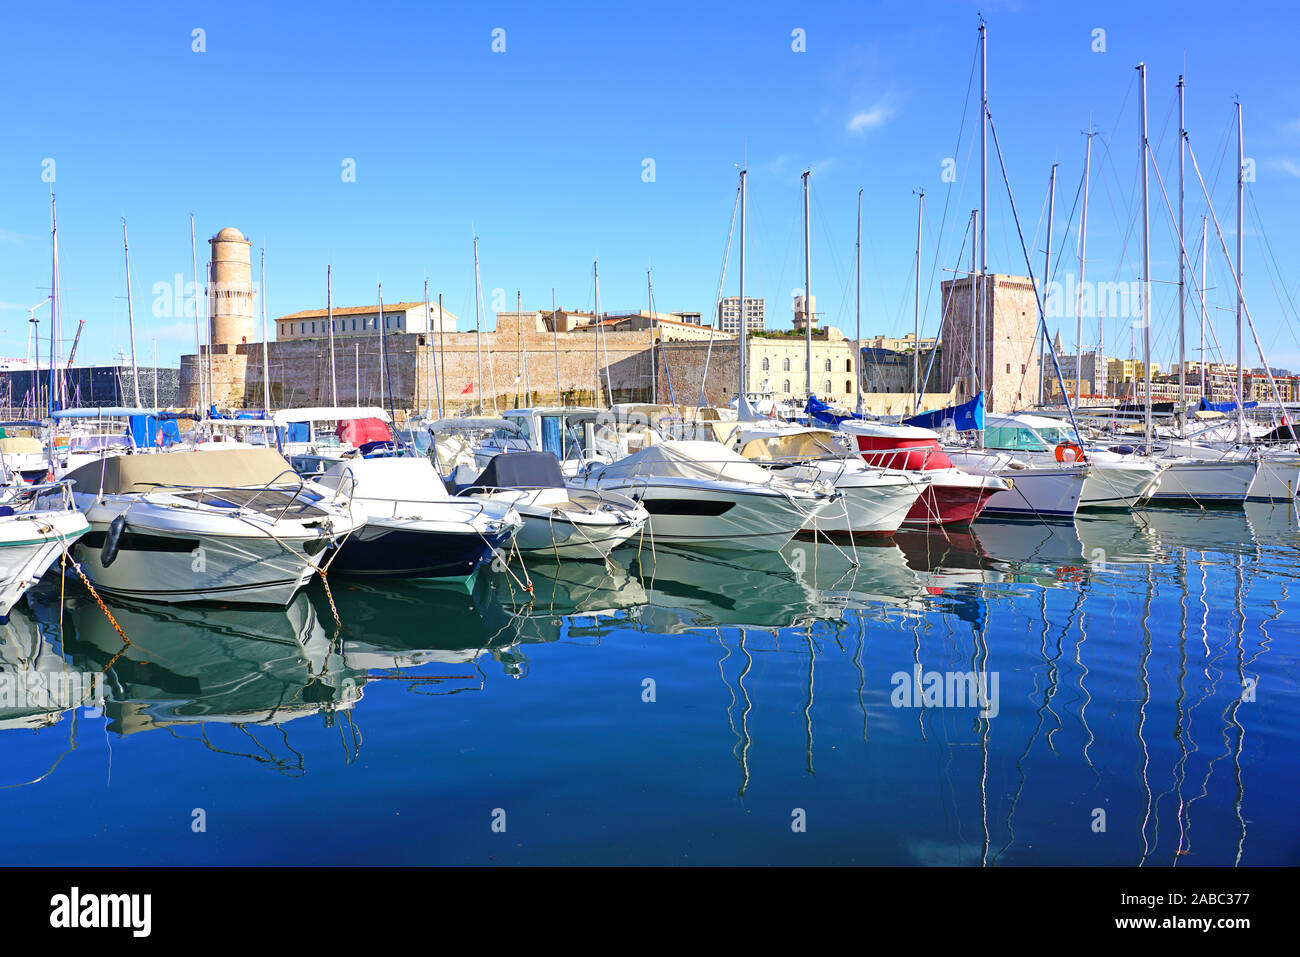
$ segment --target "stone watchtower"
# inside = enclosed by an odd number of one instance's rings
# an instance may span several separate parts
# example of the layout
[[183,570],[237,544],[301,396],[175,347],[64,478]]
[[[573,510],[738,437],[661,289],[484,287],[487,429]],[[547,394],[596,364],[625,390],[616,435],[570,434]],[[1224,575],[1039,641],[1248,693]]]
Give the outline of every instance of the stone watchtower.
[[214,347],[214,354],[221,345],[235,346],[254,339],[254,292],[251,280],[250,242],[235,227],[225,227],[209,240],[211,251],[208,297],[210,340]]
[[211,259],[207,277],[207,306],[210,346],[205,346],[199,356],[181,356],[180,393],[182,405],[192,408],[199,407],[200,382],[209,401],[219,408],[243,407],[249,347],[255,336],[254,307],[256,294],[251,281],[251,244],[238,229],[227,226],[210,239]]

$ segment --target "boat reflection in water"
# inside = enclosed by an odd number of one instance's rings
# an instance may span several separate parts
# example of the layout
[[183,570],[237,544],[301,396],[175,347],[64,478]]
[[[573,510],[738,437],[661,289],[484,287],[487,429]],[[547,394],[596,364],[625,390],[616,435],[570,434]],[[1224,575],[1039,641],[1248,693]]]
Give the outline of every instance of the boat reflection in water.
[[[515,674],[522,656],[515,650],[521,639],[515,618],[496,598],[496,577],[481,572],[469,587],[459,583],[434,581],[358,582],[333,586],[333,596],[343,626],[341,630],[342,655],[347,667],[375,678],[401,677],[418,683],[429,693],[446,681],[454,682],[452,690],[482,686],[482,671],[468,687],[463,678],[432,677],[413,670],[428,666],[473,664],[486,654],[503,665],[507,674]],[[316,595],[318,607],[324,602]],[[329,615],[327,606],[321,615]]]
[[59,650],[58,629],[45,629],[23,603],[13,608],[7,621],[0,626],[0,730],[32,730],[50,727],[58,723],[65,714],[77,708],[93,708],[98,704],[101,685],[94,673],[78,672]]
[[[113,603],[112,613],[131,641],[126,643],[87,594],[68,592],[63,630],[66,649],[79,669],[104,673],[104,709],[110,730],[125,735],[151,729],[209,723],[237,725],[277,725],[322,712],[330,723],[335,712],[346,712],[360,697],[365,672],[350,668],[338,652],[332,621],[327,628],[309,597],[301,592],[285,608]],[[58,621],[59,589],[46,587],[32,591],[29,601],[38,620],[52,626]]]

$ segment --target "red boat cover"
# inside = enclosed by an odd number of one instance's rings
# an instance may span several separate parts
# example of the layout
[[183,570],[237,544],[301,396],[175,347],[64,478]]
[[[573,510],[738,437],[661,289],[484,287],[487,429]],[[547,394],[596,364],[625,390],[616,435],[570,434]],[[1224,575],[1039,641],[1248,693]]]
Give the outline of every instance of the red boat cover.
[[953,464],[934,439],[900,439],[892,437],[872,437],[856,435],[859,452],[868,464],[885,468],[918,471],[952,468]]
[[336,434],[340,442],[348,444],[354,448],[360,448],[363,444],[371,442],[392,441],[392,436],[386,423],[376,418],[359,418],[361,419],[345,420],[339,422],[336,430]]

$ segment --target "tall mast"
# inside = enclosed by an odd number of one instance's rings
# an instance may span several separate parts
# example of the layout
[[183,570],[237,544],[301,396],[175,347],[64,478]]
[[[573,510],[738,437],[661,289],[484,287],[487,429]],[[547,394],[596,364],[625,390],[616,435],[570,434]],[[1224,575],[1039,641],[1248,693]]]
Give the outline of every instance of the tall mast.
[[560,369],[558,355],[558,320],[557,315],[555,291],[553,286],[552,293],[552,313],[551,317],[553,336],[553,347],[555,362],[556,390],[556,405],[563,405],[561,394],[560,377]]
[[814,310],[812,304],[810,273],[810,231],[809,186],[810,170],[806,170],[802,175],[803,185],[805,276],[804,301],[805,333],[806,397],[811,398],[813,394],[812,383],[812,325],[814,318]]
[[[382,283],[378,287],[379,327],[382,359],[381,372],[381,382],[387,379],[387,388],[388,408],[390,415],[395,421],[395,405],[393,401],[393,393],[391,375],[387,369],[388,361],[386,342],[386,332],[383,312]],[[381,384],[381,403],[383,402],[384,396],[383,388]]]
[[[425,378],[426,392],[426,419],[430,416],[432,409],[432,402],[429,384],[430,366],[434,365],[433,372],[436,380],[436,353],[430,360],[426,360]],[[427,277],[424,282],[424,287],[426,311],[425,315],[428,343],[432,344],[432,320]]]
[[1147,154],[1148,150],[1146,102],[1146,82],[1145,63],[1140,63],[1138,67],[1140,82],[1140,145],[1141,167],[1142,237],[1142,309],[1144,382],[1145,394],[1145,443],[1149,453],[1152,441],[1152,423],[1150,345],[1150,269]]
[[157,338],[153,337],[153,409],[158,410],[158,382],[157,345]]
[[859,415],[863,414],[864,408],[861,367],[862,357],[861,334],[861,214],[863,189],[859,189],[858,197],[856,257],[856,333],[854,366],[856,370],[855,390],[857,395],[856,411]]
[[444,333],[444,317],[442,301],[442,295],[440,292],[438,301],[439,305],[438,319],[439,325],[439,355],[438,360],[441,364],[441,376],[438,375],[439,369],[435,367],[435,381],[439,399],[439,417],[442,418],[445,414],[445,392],[446,378],[445,359],[446,355]]
[[1186,370],[1185,327],[1185,256],[1186,252],[1184,212],[1185,208],[1184,185],[1185,163],[1185,141],[1186,137],[1184,99],[1184,78],[1180,74],[1177,85],[1179,121],[1178,180],[1178,236],[1180,251],[1178,267],[1179,363],[1179,394],[1178,421],[1182,425],[1186,411]]
[[601,354],[603,350],[607,400],[607,407],[612,407],[614,398],[610,376],[607,343],[600,314],[600,299],[597,261],[593,260],[594,297],[596,316],[596,340],[598,344],[597,355],[597,393],[599,393],[599,369],[601,365]]
[[327,316],[329,332],[329,361],[331,388],[331,404],[337,407],[338,403],[336,372],[334,334],[332,307],[332,265],[327,264]]
[[122,218],[124,246],[124,257],[126,272],[126,278],[129,334],[130,340],[135,404],[135,408],[141,408],[141,400],[133,318],[133,308],[131,291],[129,249],[126,221]]
[[[980,133],[981,167],[980,203],[978,220],[979,272],[981,279],[976,285],[976,295],[982,293],[984,284],[982,278],[988,268],[987,251],[987,140],[988,118],[987,49],[987,26],[981,18],[979,30],[981,69],[981,128]],[[980,357],[980,386],[985,389],[988,379],[987,350],[987,321],[981,312],[979,319]],[[992,393],[986,395],[985,408],[991,408]]]
[[1236,256],[1236,280],[1238,289],[1236,313],[1237,359],[1237,393],[1239,438],[1245,438],[1244,415],[1243,326],[1242,322],[1244,299],[1244,238],[1243,234],[1244,222],[1244,153],[1241,103],[1237,102],[1236,109],[1238,150]]
[[[971,365],[970,369],[971,399],[977,394],[976,384],[978,380],[980,392],[984,388],[982,375],[980,373],[980,360],[977,354],[977,261],[978,245],[976,238],[979,227],[979,209],[974,209],[971,214],[971,268],[968,280],[969,284],[971,351],[970,355]],[[978,431],[977,436],[977,446],[982,448],[984,444],[983,431]]]
[[[259,297],[261,301],[262,323],[264,399],[264,414],[269,418],[271,411],[271,405],[269,375],[269,342],[265,282],[265,251],[264,246],[261,251]],[[333,382],[333,347],[331,334],[331,378]],[[333,400],[337,405],[337,398],[336,393]]]
[[1203,219],[1202,242],[1201,278],[1200,287],[1201,293],[1199,362],[1200,376],[1200,394],[1203,399],[1208,397],[1212,398],[1212,390],[1207,387],[1207,369],[1205,359],[1205,337],[1206,315],[1207,308],[1205,295],[1208,234],[1208,214]]
[[745,248],[747,197],[747,170],[743,168],[740,172],[740,254],[738,314],[739,318],[738,333],[738,368],[739,372],[738,391],[738,409],[740,405],[739,398],[743,398],[747,390],[747,351],[748,341],[747,316],[745,298]]
[[914,402],[912,408],[913,414],[919,414],[920,397],[922,389],[919,373],[920,339],[919,334],[920,279],[921,263],[922,221],[924,190],[919,190],[918,201],[917,236],[915,266],[914,311],[914,360],[913,364]]
[[382,283],[378,284],[379,293],[378,315],[376,329],[379,340],[379,405],[384,405],[385,386],[386,346],[384,334],[384,320],[382,298]]
[[51,191],[52,269],[50,344],[49,352],[50,368],[50,382],[48,400],[49,413],[51,417],[55,409],[57,388],[58,374],[57,336],[61,309],[59,285],[56,200],[53,191]]
[[[1079,241],[1079,282],[1076,299],[1076,393],[1081,393],[1083,344],[1082,340],[1084,287],[1086,264],[1087,217],[1090,177],[1091,140],[1096,133],[1091,130],[1086,134],[1085,163]],[[1103,358],[1100,341],[1097,351],[1094,355],[1093,390],[1096,394]],[[1082,398],[1077,395],[1076,405]]]
[[516,390],[515,395],[515,408],[519,408],[520,390],[522,385],[524,389],[524,400],[527,404],[527,392],[524,380],[524,358],[521,290],[517,290],[516,324],[517,336],[517,373],[515,383]]
[[598,292],[594,291],[598,289],[596,280],[597,270],[597,260],[593,260],[593,288],[594,292],[593,305],[593,381],[592,402],[593,406],[599,408],[600,377]]
[[478,381],[475,386],[480,416],[485,413],[482,398],[483,383],[482,370],[482,335],[479,263],[477,241],[476,234],[473,238],[474,260],[475,306],[475,323]]
[[647,268],[647,277],[648,308],[650,312],[651,346],[651,404],[658,404],[657,385],[657,358],[656,337],[657,327],[653,303],[653,297],[651,269]]
[[[1042,282],[1044,298],[1048,295],[1047,291],[1050,285],[1050,277],[1052,234],[1054,214],[1055,180],[1058,164],[1053,163],[1049,179],[1049,198],[1045,253],[1044,254],[1044,270]],[[1045,391],[1043,369],[1043,358],[1049,351],[1049,344],[1047,340],[1048,331],[1045,322],[1039,336],[1039,367],[1038,402],[1041,406],[1045,400]],[[1076,394],[1079,390],[1078,383],[1081,377],[1081,367],[1076,367]],[[1081,344],[1079,348],[1081,354]]]
[[200,315],[199,302],[199,296],[200,286],[197,280],[197,266],[194,215],[190,213],[192,256],[192,267],[195,287],[194,292],[194,300],[196,343],[195,370],[197,378],[200,418],[206,415],[208,407],[204,384],[203,355],[203,338],[201,328],[202,319]]

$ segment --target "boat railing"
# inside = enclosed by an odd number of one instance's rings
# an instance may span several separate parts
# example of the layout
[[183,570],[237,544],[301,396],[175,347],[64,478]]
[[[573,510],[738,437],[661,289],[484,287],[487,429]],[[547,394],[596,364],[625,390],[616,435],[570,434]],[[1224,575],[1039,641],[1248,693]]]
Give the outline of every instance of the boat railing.
[[543,491],[554,491],[563,492],[570,501],[590,509],[593,503],[583,503],[582,498],[594,499],[594,506],[599,507],[606,505],[634,512],[640,503],[629,496],[601,488],[544,485],[492,486],[472,485],[457,492],[456,497],[471,497],[513,492],[525,493]]
[[[41,503],[43,508],[51,509],[76,510],[76,506],[72,491],[73,482],[70,478],[57,481],[10,487],[13,495],[0,501],[0,505],[11,505],[15,503],[32,502],[39,498],[47,500]],[[53,503],[56,493],[61,501],[57,506]]]
[[[241,509],[251,509],[260,497],[273,491],[286,494],[286,500],[273,521],[279,523],[295,504],[299,504],[299,511],[317,503],[304,497],[300,499],[308,481],[291,468],[282,471],[262,486],[220,486],[206,485],[200,486],[164,483],[149,483],[151,492],[182,493],[198,493],[193,500],[199,505],[208,504],[209,499],[218,499],[224,494],[234,492],[246,493],[252,491],[252,495],[239,504]],[[281,477],[291,475],[296,482],[280,482]],[[330,503],[337,501],[338,490]],[[266,509],[268,516],[272,510]]]

